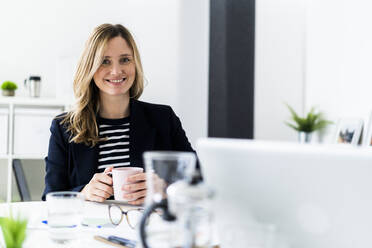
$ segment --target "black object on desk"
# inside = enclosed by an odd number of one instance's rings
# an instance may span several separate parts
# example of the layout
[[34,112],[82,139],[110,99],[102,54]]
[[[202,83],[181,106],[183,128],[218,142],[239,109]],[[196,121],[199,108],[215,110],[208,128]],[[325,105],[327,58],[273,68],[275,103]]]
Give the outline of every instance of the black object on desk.
[[95,240],[100,241],[113,246],[123,248],[135,248],[136,244],[136,241],[129,240],[124,238],[122,238],[115,236],[110,236],[107,238],[101,236],[95,235],[94,238]]
[[135,248],[136,246],[136,241],[130,240],[123,238],[115,236],[109,236],[108,239],[109,241],[120,244],[124,246],[126,246],[130,248]]

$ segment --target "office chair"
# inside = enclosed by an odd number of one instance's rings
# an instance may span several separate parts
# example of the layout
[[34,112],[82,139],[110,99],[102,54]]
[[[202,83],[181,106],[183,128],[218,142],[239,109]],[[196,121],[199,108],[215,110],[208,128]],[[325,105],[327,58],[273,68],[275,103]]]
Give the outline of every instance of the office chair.
[[14,159],[13,162],[13,169],[15,177],[19,192],[21,200],[22,201],[31,201],[30,193],[29,190],[26,179],[23,169],[22,165],[21,160],[17,159]]

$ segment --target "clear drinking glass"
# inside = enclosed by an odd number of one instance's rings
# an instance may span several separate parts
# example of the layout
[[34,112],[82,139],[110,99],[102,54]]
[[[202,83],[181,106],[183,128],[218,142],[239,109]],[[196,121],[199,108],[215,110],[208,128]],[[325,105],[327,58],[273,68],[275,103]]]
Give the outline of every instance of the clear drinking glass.
[[84,199],[83,195],[79,192],[71,192],[65,191],[63,192],[54,192],[48,193],[46,197],[48,213],[48,217],[49,235],[52,240],[58,243],[65,243],[77,239],[79,235],[79,232],[83,215],[83,209]]
[[[146,207],[144,218],[142,218],[141,224],[146,223],[146,227],[142,229],[143,225],[141,225],[140,232],[143,247],[160,248],[165,248],[172,247],[173,240],[180,240],[182,233],[172,231],[178,226],[176,221],[171,221],[165,216],[169,216],[169,212],[165,210],[168,204],[166,203],[168,199],[167,190],[170,185],[178,181],[185,180],[190,180],[195,169],[196,161],[196,157],[194,153],[188,152],[180,152],[164,151],[154,152],[144,152],[144,158],[146,169],[147,187],[147,191],[145,203]],[[153,212],[150,216],[146,213],[155,210],[159,210],[159,208],[153,208],[158,204],[164,204],[162,210]],[[153,214],[156,212],[161,214]]]
[[166,191],[169,185],[177,181],[182,180],[190,180],[192,175],[195,170],[196,162],[196,157],[194,153],[188,152],[180,152],[162,151],[157,152],[144,152],[144,158],[146,169],[147,184],[148,184],[146,199],[146,206],[151,205],[154,201],[158,202],[162,199],[166,198]]

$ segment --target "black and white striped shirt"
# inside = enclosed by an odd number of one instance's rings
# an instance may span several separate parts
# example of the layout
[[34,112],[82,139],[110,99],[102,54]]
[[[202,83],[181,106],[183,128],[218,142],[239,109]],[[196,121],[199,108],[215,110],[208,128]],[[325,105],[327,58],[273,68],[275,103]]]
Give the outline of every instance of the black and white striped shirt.
[[102,139],[107,137],[107,140],[98,143],[98,148],[99,153],[98,158],[98,172],[103,172],[105,168],[110,166],[117,167],[123,167],[130,166],[129,139],[130,120],[129,117],[118,119],[106,119],[98,116],[97,120],[99,131],[99,135]]

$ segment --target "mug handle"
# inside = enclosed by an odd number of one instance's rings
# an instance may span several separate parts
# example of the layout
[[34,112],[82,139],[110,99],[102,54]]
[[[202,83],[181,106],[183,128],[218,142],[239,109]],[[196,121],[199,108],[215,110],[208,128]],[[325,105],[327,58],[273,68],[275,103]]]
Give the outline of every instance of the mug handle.
[[141,219],[140,226],[140,237],[142,245],[143,248],[149,248],[148,244],[147,243],[147,236],[145,228],[148,220],[152,213],[153,212],[158,209],[162,209],[163,211],[162,219],[166,221],[172,221],[177,220],[175,216],[169,212],[167,199],[164,199],[159,202],[155,202],[147,208],[145,210]]

